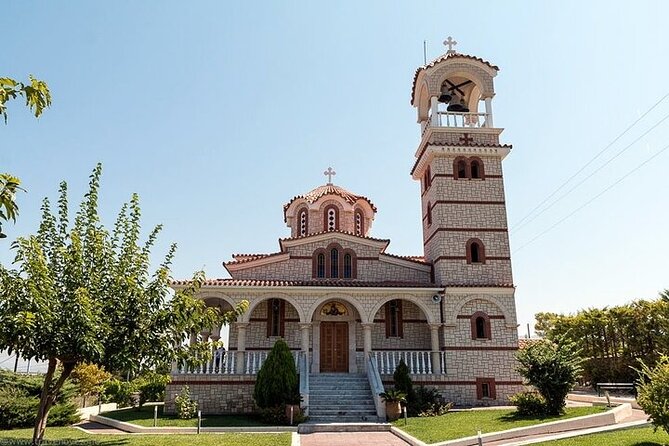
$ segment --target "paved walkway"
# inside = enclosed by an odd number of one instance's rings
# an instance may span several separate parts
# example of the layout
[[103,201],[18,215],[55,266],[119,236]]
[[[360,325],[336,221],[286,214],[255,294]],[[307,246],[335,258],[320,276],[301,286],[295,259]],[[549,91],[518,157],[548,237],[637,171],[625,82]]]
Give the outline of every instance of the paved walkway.
[[300,434],[300,446],[405,446],[409,444],[393,434],[389,432],[343,432],[339,433],[324,433]]
[[88,421],[84,421],[74,425],[74,427],[78,428],[89,434],[127,434],[129,433],[109,426],[98,423]]

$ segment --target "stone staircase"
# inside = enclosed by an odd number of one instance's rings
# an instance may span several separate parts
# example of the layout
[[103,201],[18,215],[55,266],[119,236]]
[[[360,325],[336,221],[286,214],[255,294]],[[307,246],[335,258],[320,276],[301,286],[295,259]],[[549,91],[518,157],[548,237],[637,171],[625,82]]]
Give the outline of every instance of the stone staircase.
[[346,422],[379,422],[367,376],[363,374],[346,374],[342,373],[322,374],[310,374],[309,380],[309,422],[341,423]]

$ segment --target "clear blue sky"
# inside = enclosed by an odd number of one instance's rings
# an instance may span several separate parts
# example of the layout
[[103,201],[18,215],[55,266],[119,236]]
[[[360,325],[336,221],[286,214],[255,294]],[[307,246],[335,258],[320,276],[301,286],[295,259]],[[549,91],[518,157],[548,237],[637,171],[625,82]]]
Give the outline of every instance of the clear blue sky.
[[[282,217],[282,204],[324,182],[323,170],[331,165],[338,173],[334,182],[372,199],[379,209],[373,229],[374,236],[391,239],[390,253],[422,254],[418,185],[409,176],[420,131],[408,97],[415,68],[423,62],[422,42],[427,39],[429,59],[444,53],[443,40],[452,34],[461,52],[482,57],[500,66],[493,105],[496,125],[506,128],[501,140],[515,147],[504,163],[509,222],[513,225],[668,91],[669,39],[666,23],[669,4],[660,1],[440,2],[411,1],[319,2],[8,1],[3,3],[1,74],[22,79],[31,74],[46,80],[53,91],[53,107],[36,121],[20,103],[11,104],[9,125],[0,125],[0,169],[20,176],[28,192],[18,197],[22,213],[17,224],[5,227],[11,237],[36,230],[42,196],[54,197],[60,180],[69,181],[73,205],[80,199],[92,168],[98,160],[104,164],[101,204],[107,224],[133,191],[141,195],[145,229],[160,222],[166,226],[156,253],[163,253],[171,241],[179,244],[173,276],[183,278],[204,267],[209,277],[224,277],[220,263],[236,252],[272,252],[278,250],[277,239],[289,234]],[[512,235],[513,264],[520,324],[530,322],[537,311],[574,311],[582,307],[613,305],[637,298],[654,298],[659,290],[669,287],[667,211],[669,150],[553,230],[524,247],[525,243],[585,202],[669,142],[668,120],[548,211]],[[669,113],[669,98],[594,163],[593,169]],[[0,247],[0,261],[8,263],[12,257],[7,240]]]

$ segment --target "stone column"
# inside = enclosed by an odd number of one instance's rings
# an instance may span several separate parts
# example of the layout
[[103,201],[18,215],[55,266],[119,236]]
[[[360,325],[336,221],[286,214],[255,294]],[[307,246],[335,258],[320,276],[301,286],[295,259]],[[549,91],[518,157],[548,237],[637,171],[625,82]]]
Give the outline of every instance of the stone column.
[[216,342],[220,339],[220,336],[221,326],[215,326],[211,332],[210,339],[211,341]]
[[310,337],[309,333],[312,327],[312,323],[300,323],[299,326],[301,333],[301,350],[307,354],[309,351],[309,347]]
[[492,108],[492,103],[491,105],[492,98],[488,97],[485,100],[486,122],[486,127],[490,128],[494,127],[493,121]]
[[429,324],[431,335],[431,352],[432,374],[442,374],[441,366],[440,355],[439,330],[441,324],[435,323]]
[[248,322],[237,322],[234,324],[237,329],[237,346],[235,372],[237,374],[244,374],[245,365],[245,361],[246,335],[246,330],[249,324]]
[[361,323],[363,331],[363,342],[364,360],[365,370],[367,370],[368,364],[368,360],[369,356],[372,351],[372,329],[374,325],[373,323]]
[[438,105],[438,100],[437,96],[433,96],[430,98],[431,104],[431,126],[439,126]]

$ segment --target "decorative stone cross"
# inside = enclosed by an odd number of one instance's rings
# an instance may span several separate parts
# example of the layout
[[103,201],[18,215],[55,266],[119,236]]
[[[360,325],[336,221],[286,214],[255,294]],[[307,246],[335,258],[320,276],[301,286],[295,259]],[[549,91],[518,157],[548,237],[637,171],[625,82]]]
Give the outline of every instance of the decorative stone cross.
[[444,45],[448,47],[448,50],[446,54],[453,54],[457,52],[453,49],[457,44],[458,42],[454,40],[450,35],[443,43]]
[[469,146],[472,141],[473,141],[473,138],[469,137],[468,133],[463,133],[464,136],[459,138],[460,142],[464,144],[462,145]]
[[332,176],[336,175],[336,173],[331,167],[327,167],[329,168],[324,172],[324,175],[328,176],[328,184],[332,184]]

